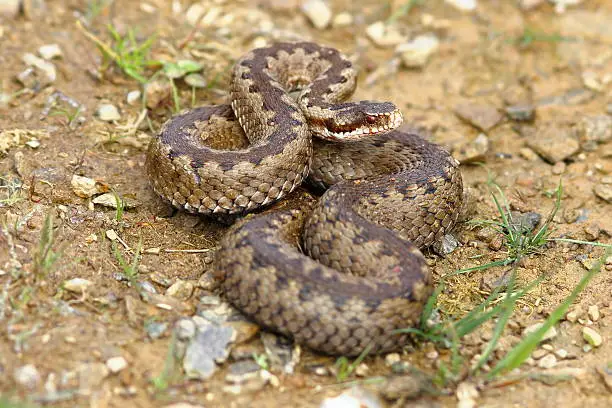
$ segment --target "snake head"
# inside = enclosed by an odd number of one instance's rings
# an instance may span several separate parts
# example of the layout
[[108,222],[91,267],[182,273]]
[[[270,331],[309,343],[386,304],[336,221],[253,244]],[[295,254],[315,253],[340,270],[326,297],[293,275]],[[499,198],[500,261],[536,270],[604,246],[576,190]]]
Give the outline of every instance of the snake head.
[[318,126],[311,126],[311,130],[319,137],[327,140],[336,141],[346,141],[357,140],[365,138],[390,131],[400,126],[403,120],[401,112],[394,104],[387,102],[360,101],[360,102],[332,105],[328,108],[333,114],[328,117]]

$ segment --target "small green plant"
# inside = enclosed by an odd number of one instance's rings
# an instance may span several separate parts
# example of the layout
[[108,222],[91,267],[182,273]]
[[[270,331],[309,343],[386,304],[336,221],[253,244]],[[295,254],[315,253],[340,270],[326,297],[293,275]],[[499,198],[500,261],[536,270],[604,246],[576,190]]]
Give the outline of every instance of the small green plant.
[[526,48],[537,42],[555,43],[567,41],[572,41],[574,38],[562,36],[556,33],[552,34],[544,33],[536,30],[530,27],[525,27],[522,34],[515,38],[510,39],[509,42],[517,45],[522,48]]
[[48,274],[61,256],[61,252],[57,252],[53,249],[56,237],[53,225],[54,223],[54,217],[50,211],[46,216],[42,228],[38,246],[34,256],[34,272],[36,277],[43,278]]
[[123,273],[126,278],[131,283],[135,283],[138,272],[138,267],[140,260],[142,246],[142,242],[140,240],[137,246],[131,261],[127,261],[119,249],[116,241],[113,241],[111,245],[112,250],[115,257],[122,269]]
[[261,369],[265,370],[269,370],[269,366],[268,359],[267,355],[264,353],[260,354],[253,352],[252,356],[254,361],[258,364]]
[[150,51],[151,47],[155,40],[155,35],[151,36],[139,43],[136,39],[134,30],[130,28],[124,37],[111,25],[108,26],[108,30],[112,38],[112,44],[110,45],[104,42],[84,28],[81,23],[77,20],[77,27],[91,40],[97,45],[104,58],[102,66],[102,71],[106,71],[110,66],[111,63],[115,63],[125,74],[133,78],[144,85],[148,80],[144,73],[148,68],[160,66],[160,62],[149,58]]
[[112,193],[114,197],[116,205],[115,220],[118,222],[122,220],[125,207],[125,204],[123,200],[115,190],[113,188]]
[[334,366],[336,370],[336,378],[338,382],[342,382],[346,380],[354,371],[365,358],[371,350],[370,346],[366,347],[352,363],[350,363],[347,357],[343,356],[337,359]]
[[0,206],[11,206],[23,200],[22,191],[23,185],[20,179],[16,177],[8,177],[0,176],[0,191],[3,193],[0,196]]
[[57,116],[65,118],[66,121],[65,126],[70,127],[68,128],[73,128],[76,120],[79,116],[82,111],[82,106],[79,106],[75,108],[59,108],[57,107],[53,108],[49,114],[49,116]]
[[180,374],[177,353],[177,343],[176,336],[173,332],[170,342],[162,370],[157,376],[151,379],[151,382],[154,388],[157,393],[163,392],[179,378]]

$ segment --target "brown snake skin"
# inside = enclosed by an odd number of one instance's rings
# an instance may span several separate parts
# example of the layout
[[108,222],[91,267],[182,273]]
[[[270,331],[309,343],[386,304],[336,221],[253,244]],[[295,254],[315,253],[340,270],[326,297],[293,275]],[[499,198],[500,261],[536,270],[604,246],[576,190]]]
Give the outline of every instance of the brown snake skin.
[[[393,332],[417,324],[425,301],[431,292],[430,276],[420,249],[435,243],[455,225],[463,199],[462,181],[457,162],[441,148],[413,134],[393,130],[402,119],[394,105],[382,102],[344,103],[356,86],[356,74],[350,63],[336,50],[311,43],[283,43],[250,52],[235,64],[231,85],[232,105],[198,108],[169,120],[149,147],[146,168],[154,190],[178,208],[214,216],[248,213],[280,199],[309,177],[310,184],[327,189],[314,210],[272,212],[239,220],[225,235],[215,256],[215,272],[229,301],[259,324],[293,338],[298,343],[329,354],[356,355],[368,347],[370,352],[385,352],[398,349],[408,341],[408,335]],[[297,88],[301,93],[296,102],[287,92]],[[323,140],[350,140],[343,144]],[[320,138],[311,139],[311,132]]]

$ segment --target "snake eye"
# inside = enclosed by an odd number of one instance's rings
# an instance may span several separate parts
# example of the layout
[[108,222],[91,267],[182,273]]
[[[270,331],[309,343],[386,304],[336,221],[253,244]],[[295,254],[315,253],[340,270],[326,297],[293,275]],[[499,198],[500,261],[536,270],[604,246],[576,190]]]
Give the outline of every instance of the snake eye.
[[372,124],[376,123],[376,117],[371,115],[367,115],[366,117],[366,121],[370,124]]

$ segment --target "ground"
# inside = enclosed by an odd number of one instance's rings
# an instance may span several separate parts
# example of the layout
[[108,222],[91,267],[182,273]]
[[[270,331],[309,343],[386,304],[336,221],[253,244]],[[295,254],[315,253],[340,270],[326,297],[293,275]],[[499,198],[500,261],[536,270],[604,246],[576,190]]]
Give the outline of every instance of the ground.
[[[515,212],[540,214],[544,219],[555,208],[555,191],[562,182],[561,206],[551,222],[553,237],[612,244],[612,58],[611,3],[603,0],[586,1],[562,11],[546,1],[480,1],[474,10],[460,10],[449,1],[329,1],[334,24],[317,29],[297,1],[121,1],[25,1],[21,12],[8,1],[0,3],[0,219],[0,391],[2,408],[18,402],[66,407],[167,406],[181,401],[195,406],[315,406],[354,387],[384,399],[370,404],[437,406],[601,406],[612,404],[612,262],[605,263],[555,326],[557,335],[544,341],[519,369],[487,381],[486,374],[525,334],[525,328],[548,318],[604,253],[602,246],[552,241],[513,265],[449,276],[437,302],[442,318],[462,317],[495,290],[506,271],[514,265],[519,288],[541,275],[545,279],[518,301],[496,349],[480,375],[466,370],[431,381],[452,353],[447,347],[423,341],[392,356],[367,356],[356,371],[343,378],[334,358],[302,350],[291,373],[276,365],[261,343],[267,336],[225,306],[210,276],[212,253],[226,227],[201,217],[171,212],[149,187],[144,169],[147,142],[176,110],[227,101],[228,70],[233,60],[251,48],[280,39],[305,38],[335,47],[352,57],[362,72],[355,99],[391,100],[401,108],[407,125],[417,128],[460,160],[468,200],[464,216],[453,234],[460,245],[445,256],[426,253],[437,283],[445,274],[507,258],[503,236],[468,221],[499,218],[487,181],[493,177]],[[194,330],[193,324],[223,313],[234,316],[222,325],[239,333],[228,357],[208,379],[189,379],[175,362],[181,348],[181,330]],[[157,63],[141,71],[126,59],[123,71],[95,45],[122,51],[107,27],[113,26],[120,38],[133,32],[138,43],[151,39],[149,59],[166,62],[165,74]],[[493,320],[460,341],[465,368],[483,352],[497,320]],[[169,88],[169,62],[192,60],[205,87],[190,87],[180,71]],[[382,38],[368,38],[368,27],[379,20],[400,31]],[[57,44],[63,54],[48,61],[30,57],[46,44]],[[278,206],[298,206],[312,194],[302,188]],[[602,345],[592,347],[583,337],[586,326],[602,337]],[[390,379],[398,378],[404,390],[399,399],[388,391]],[[146,102],[128,92],[138,91],[154,72],[159,72],[145,90]],[[240,372],[255,359],[269,371]],[[396,51],[396,43],[405,44],[425,33],[428,40],[407,46]],[[104,192],[111,192],[110,205],[93,203]],[[235,385],[227,375],[233,368],[243,377]],[[116,204],[113,194],[126,202],[119,210],[109,207]],[[415,370],[425,373],[413,388]],[[59,94],[82,106],[77,110]],[[324,11],[316,11],[313,19],[326,17]]]

